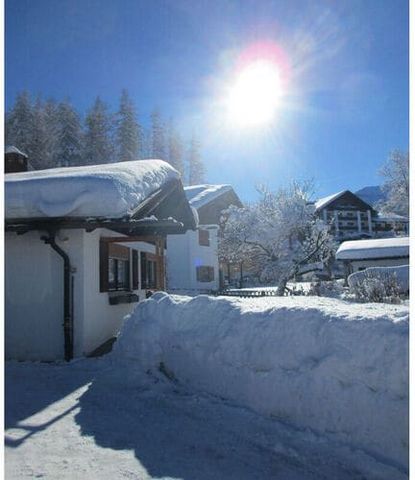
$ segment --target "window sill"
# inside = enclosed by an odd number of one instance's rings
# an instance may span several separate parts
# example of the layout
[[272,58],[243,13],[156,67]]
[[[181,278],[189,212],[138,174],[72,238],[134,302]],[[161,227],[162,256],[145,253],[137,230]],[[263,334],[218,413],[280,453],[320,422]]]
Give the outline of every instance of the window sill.
[[139,302],[139,297],[137,294],[126,292],[121,293],[120,291],[120,293],[112,294],[109,295],[109,304],[112,305],[124,304],[135,303]]

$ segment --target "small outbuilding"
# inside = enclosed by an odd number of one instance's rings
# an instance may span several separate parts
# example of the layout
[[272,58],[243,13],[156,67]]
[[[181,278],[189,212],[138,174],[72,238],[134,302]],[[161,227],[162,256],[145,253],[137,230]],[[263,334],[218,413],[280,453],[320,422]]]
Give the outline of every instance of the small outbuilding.
[[144,299],[153,291],[165,289],[165,243],[167,234],[180,235],[198,225],[184,193],[179,173],[168,164],[160,160],[143,160],[91,166],[61,168],[9,174],[5,176],[5,345],[7,358],[21,360],[68,360],[77,356],[88,355],[117,333],[125,315],[129,313],[136,303]]
[[341,244],[336,253],[336,259],[344,262],[346,276],[357,271],[364,270],[369,267],[384,267],[405,265],[409,265],[409,237],[395,237],[391,238],[387,238],[364,240],[346,241]]

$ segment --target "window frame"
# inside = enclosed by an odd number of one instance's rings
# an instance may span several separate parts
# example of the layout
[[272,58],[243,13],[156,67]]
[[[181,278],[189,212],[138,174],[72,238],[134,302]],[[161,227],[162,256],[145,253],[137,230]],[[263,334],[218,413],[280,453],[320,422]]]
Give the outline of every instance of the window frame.
[[202,283],[209,283],[215,281],[215,270],[213,266],[204,265],[200,265],[196,267],[196,278],[197,282]]
[[200,246],[205,246],[209,247],[210,245],[210,233],[208,229],[200,229],[199,227],[198,232],[198,242]]

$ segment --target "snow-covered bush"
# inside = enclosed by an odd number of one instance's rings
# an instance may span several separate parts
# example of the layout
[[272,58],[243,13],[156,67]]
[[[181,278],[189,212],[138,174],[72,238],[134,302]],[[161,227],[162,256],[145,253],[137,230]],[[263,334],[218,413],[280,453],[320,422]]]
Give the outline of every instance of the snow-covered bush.
[[400,290],[396,272],[383,271],[381,274],[371,269],[367,269],[359,273],[359,276],[353,277],[349,283],[352,292],[358,299],[369,302],[392,303],[400,303]]
[[320,280],[311,283],[307,294],[311,296],[333,297],[341,297],[345,290],[342,284],[343,281],[321,281]]

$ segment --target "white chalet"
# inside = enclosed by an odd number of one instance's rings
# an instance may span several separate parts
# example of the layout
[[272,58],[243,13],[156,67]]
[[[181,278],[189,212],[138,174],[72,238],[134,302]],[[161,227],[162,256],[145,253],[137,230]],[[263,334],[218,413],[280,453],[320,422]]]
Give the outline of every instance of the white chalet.
[[165,288],[164,252],[166,234],[173,233],[179,236],[187,230],[196,228],[196,221],[185,195],[179,173],[162,160],[144,160],[92,166],[61,168],[5,174],[5,346],[7,359],[49,361],[76,357],[90,354],[118,332],[124,316],[153,290]]
[[199,225],[197,231],[189,231],[182,235],[167,235],[167,290],[172,291],[180,291],[207,292],[220,290],[220,274],[218,254],[218,236],[221,213],[231,205],[242,206],[242,203],[230,185],[197,185],[185,187],[185,193],[190,205],[197,211]]
[[318,200],[314,203],[315,212],[318,217],[331,226],[331,230],[336,239],[340,241],[351,239],[381,237],[385,237],[397,234],[402,235],[408,235],[408,230],[409,222],[407,218],[397,215],[391,215],[385,216],[375,210],[371,205],[367,203],[355,194],[348,190],[345,190]]

